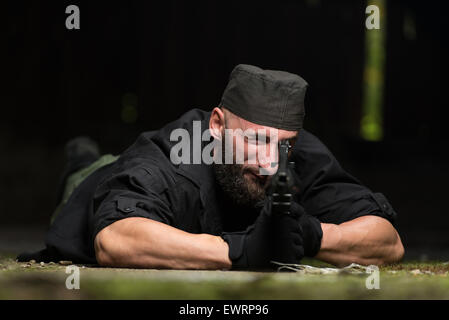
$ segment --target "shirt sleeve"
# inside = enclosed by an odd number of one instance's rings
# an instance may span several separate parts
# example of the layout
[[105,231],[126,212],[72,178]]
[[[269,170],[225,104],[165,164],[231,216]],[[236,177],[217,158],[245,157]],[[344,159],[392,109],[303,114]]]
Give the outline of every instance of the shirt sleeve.
[[166,179],[157,168],[141,167],[134,167],[124,170],[117,170],[120,172],[113,175],[102,182],[98,187],[95,193],[93,201],[93,237],[104,228],[113,223],[124,218],[137,217],[141,217],[150,219],[170,225],[174,223],[174,217],[165,193],[167,186]]
[[373,215],[382,217],[394,224],[397,216],[387,198],[382,193],[374,193],[345,171],[332,154],[319,139],[306,131],[302,131],[292,153],[292,159],[295,163],[295,171],[298,177],[300,192],[298,201],[302,203],[308,213],[317,217],[321,222],[339,224],[362,216]]

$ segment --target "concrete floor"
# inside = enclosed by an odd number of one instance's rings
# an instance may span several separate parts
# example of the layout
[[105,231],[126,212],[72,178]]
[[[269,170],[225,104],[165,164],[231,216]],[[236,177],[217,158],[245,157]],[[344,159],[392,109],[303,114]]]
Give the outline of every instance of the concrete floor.
[[[444,299],[449,299],[449,263],[440,256],[439,262],[422,262],[414,263],[408,262],[380,269],[380,290],[367,290],[365,281],[370,274],[346,274],[330,275],[265,272],[206,271],[176,270],[143,270],[99,267],[78,265],[80,276],[80,290],[67,290],[66,282],[71,273],[67,273],[67,266],[58,264],[20,263],[15,262],[15,256],[21,252],[42,249],[46,227],[2,227],[0,231],[0,299]],[[417,250],[412,254],[418,257],[429,259],[431,255],[424,256],[425,251]]]

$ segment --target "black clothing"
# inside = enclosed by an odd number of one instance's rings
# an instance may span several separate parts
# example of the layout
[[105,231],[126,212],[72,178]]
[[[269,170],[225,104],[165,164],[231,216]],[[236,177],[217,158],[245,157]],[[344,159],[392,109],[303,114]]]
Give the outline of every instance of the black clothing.
[[[170,148],[179,141],[170,142],[170,133],[176,128],[185,128],[192,134],[192,121],[199,120],[203,131],[208,128],[210,112],[195,109],[186,113],[182,117],[159,130],[141,134],[133,145],[126,150],[115,163],[102,167],[86,178],[75,190],[52,224],[46,238],[46,244],[51,254],[44,255],[47,260],[51,260],[51,255],[61,259],[82,263],[96,263],[94,248],[94,240],[97,233],[117,220],[130,217],[143,217],[161,222],[191,233],[206,233],[219,236],[224,231],[243,230],[256,219],[257,214],[229,207],[231,206],[217,186],[212,165],[200,164],[186,164],[174,165],[170,160]],[[304,207],[307,213],[316,217],[322,222],[338,224],[365,215],[375,215],[383,217],[393,222],[396,215],[389,203],[381,194],[375,194],[342,169],[337,161],[327,148],[314,136],[305,130],[301,130],[297,142],[292,150],[291,161],[295,161],[295,169],[300,179],[301,196],[294,199]],[[242,217],[248,218],[245,222],[240,224]]]
[[[229,246],[229,257],[232,262],[232,269],[258,269],[262,268],[266,269],[270,267],[270,262],[272,258],[275,247],[273,240],[285,234],[290,236],[290,232],[284,232],[276,237],[276,229],[273,223],[277,220],[271,213],[271,201],[266,201],[264,206],[261,211],[254,224],[250,225],[246,230],[234,232],[224,232],[220,235]],[[287,220],[291,217],[287,215],[275,215],[281,220]],[[290,243],[287,243],[289,253],[295,249]],[[300,229],[298,224],[296,224],[297,229]]]
[[319,219],[314,216],[307,214],[302,206],[297,203],[293,201],[291,205],[290,213],[296,213],[298,224],[301,230],[302,241],[304,249],[304,255],[306,256],[313,257],[317,255],[321,247],[321,242],[323,234],[322,228]]

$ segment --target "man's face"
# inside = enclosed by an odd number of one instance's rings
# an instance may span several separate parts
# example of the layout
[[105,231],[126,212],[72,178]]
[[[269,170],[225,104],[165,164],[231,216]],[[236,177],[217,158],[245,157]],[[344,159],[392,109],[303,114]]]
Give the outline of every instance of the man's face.
[[[221,137],[225,137],[225,130],[232,134],[232,137],[228,135],[228,140],[222,139],[222,146],[223,154],[232,147],[233,151],[233,160],[232,164],[215,164],[215,171],[218,182],[222,187],[237,204],[254,207],[262,203],[266,196],[266,191],[270,184],[272,176],[277,171],[278,151],[278,142],[284,140],[289,140],[291,146],[295,144],[298,133],[297,131],[288,131],[260,125],[245,120],[237,116],[226,110],[223,111],[224,119],[223,124],[220,128]],[[244,158],[237,161],[236,158],[239,153]],[[211,129],[213,129],[213,119],[211,119]],[[214,117],[214,111],[211,116]]]

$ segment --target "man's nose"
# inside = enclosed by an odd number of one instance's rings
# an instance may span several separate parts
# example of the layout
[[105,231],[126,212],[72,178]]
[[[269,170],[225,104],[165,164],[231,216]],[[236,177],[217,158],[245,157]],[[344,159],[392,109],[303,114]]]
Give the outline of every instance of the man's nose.
[[273,165],[265,166],[259,166],[259,174],[262,175],[274,175],[277,171],[278,167],[277,163],[273,163]]
[[277,156],[265,156],[264,158],[260,159],[258,157],[259,174],[264,175],[273,175],[277,172],[278,166]]

